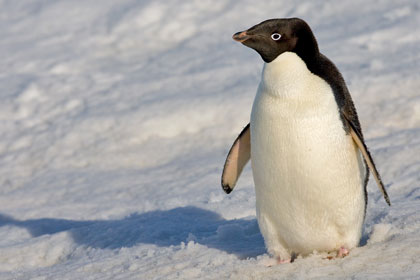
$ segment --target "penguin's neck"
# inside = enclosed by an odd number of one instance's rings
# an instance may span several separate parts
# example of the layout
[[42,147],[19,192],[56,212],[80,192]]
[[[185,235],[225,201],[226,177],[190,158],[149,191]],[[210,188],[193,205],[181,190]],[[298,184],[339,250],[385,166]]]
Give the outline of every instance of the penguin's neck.
[[303,60],[294,52],[285,52],[278,56],[276,59],[269,63],[265,63],[262,74],[261,86],[264,92],[273,96],[286,99],[307,98],[309,96],[304,96],[305,88],[310,81],[313,75],[309,70]]

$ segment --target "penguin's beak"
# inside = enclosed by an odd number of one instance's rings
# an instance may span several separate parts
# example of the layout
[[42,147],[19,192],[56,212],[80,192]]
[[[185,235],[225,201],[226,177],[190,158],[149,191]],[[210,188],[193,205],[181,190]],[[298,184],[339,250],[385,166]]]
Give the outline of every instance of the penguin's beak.
[[233,35],[232,38],[236,41],[243,43],[248,39],[251,37],[247,34],[247,31],[241,31],[243,32],[238,32]]

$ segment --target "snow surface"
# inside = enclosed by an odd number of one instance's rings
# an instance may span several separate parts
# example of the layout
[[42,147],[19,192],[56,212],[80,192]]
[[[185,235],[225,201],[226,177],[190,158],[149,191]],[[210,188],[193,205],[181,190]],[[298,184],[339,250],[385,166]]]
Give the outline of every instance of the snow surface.
[[[0,136],[0,279],[344,279],[420,279],[420,31],[420,4],[417,0],[395,1],[233,1],[227,1],[41,0],[24,1],[0,0]],[[263,63],[255,52],[232,41],[231,35],[270,17],[302,17],[312,26],[322,52],[335,62],[344,76],[357,106],[366,139],[388,189],[393,206],[387,207],[373,180],[369,183],[369,203],[362,244],[343,259],[326,260],[322,254],[317,253],[290,264],[266,267],[260,263],[268,258],[255,217],[253,181],[249,165],[244,171],[233,193],[225,195],[220,186],[220,177],[226,154],[236,136],[247,123]]]

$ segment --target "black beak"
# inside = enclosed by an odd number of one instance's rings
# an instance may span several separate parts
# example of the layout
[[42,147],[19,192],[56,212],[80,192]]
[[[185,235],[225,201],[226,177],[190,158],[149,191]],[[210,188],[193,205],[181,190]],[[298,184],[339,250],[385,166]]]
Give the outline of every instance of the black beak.
[[238,32],[233,35],[232,38],[236,41],[243,43],[244,42],[251,37],[245,32],[247,31],[241,31],[243,32]]

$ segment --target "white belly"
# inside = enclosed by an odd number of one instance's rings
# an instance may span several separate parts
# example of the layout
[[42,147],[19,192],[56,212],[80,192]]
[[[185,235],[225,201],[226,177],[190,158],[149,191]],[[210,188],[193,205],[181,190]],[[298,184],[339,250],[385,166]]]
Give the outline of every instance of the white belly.
[[292,252],[306,254],[316,251],[331,251],[344,246],[350,249],[358,244],[361,234],[365,203],[363,186],[364,176],[364,168],[362,159],[350,136],[345,133],[331,88],[325,81],[309,72],[304,63],[298,56],[292,53],[284,53],[271,63],[265,65],[263,76],[253,107],[251,117],[251,160],[256,193],[257,215],[260,227],[270,253],[284,258]]

